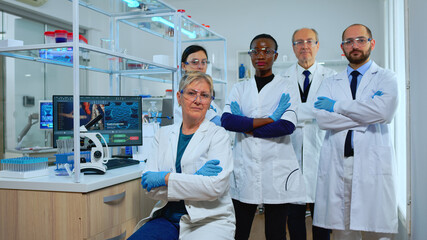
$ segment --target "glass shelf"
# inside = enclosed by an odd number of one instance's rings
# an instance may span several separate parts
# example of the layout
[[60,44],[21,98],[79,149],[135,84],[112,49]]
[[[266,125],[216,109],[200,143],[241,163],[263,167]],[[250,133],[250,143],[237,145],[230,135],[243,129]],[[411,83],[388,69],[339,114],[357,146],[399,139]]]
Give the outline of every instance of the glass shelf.
[[[168,76],[169,80],[171,73],[175,72],[176,68],[171,67],[128,55],[85,44],[79,44],[80,54],[80,69],[82,69],[110,74],[116,74],[129,76],[148,75]],[[69,67],[73,67],[73,47],[72,43],[59,43],[57,44],[45,44],[31,45],[16,47],[0,48],[0,55],[16,58]],[[147,77],[148,79],[153,78],[154,77]]]
[[175,12],[175,9],[164,3],[159,1],[153,0],[137,0],[140,6],[135,7],[131,7],[124,1],[118,1],[96,0],[80,0],[79,3],[80,5],[90,9],[108,16],[116,16],[134,14],[136,15],[141,14],[152,14],[170,12]]
[[[119,21],[139,29],[168,40],[172,41],[175,33],[174,24],[175,13],[170,13],[168,14],[149,15],[143,16],[127,16],[119,19]],[[181,17],[181,36],[182,42],[212,41],[225,41],[225,38],[214,32],[207,27],[197,23],[190,18],[183,14],[177,12],[177,16]]]

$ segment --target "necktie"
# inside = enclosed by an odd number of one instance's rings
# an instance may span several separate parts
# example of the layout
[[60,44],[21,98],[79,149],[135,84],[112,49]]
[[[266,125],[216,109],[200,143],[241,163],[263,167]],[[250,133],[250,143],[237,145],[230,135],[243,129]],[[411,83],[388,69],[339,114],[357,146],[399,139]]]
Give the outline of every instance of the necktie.
[[304,76],[305,74],[304,87],[304,94],[307,94],[307,92],[306,92],[310,82],[309,77],[311,75],[310,71],[306,70],[304,71],[303,72]]
[[[352,131],[353,130],[349,130],[346,137],[345,142],[344,151],[344,155],[345,157],[349,157],[354,155],[354,151],[351,145]],[[357,77],[361,74],[357,71],[353,71],[351,74],[352,77],[350,85],[351,90],[353,99],[355,99],[356,95],[357,85]]]
[[351,74],[352,78],[351,83],[350,85],[353,99],[355,99],[356,95],[357,85],[357,77],[361,74],[357,71],[353,71]]

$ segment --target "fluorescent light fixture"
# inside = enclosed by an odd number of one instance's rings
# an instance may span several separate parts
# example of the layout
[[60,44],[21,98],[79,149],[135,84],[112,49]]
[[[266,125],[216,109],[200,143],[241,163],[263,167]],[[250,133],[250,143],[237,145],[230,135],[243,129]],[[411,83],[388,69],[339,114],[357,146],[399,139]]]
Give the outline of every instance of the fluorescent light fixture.
[[122,0],[128,4],[128,7],[132,8],[137,7],[139,7],[140,3],[136,0]]
[[[161,17],[152,17],[151,20],[157,22],[161,22],[163,24],[172,28],[174,28],[174,24],[173,24],[165,19]],[[196,34],[193,30],[193,32],[191,32],[183,28],[181,28],[181,32],[189,37],[189,38],[194,39],[196,38]]]

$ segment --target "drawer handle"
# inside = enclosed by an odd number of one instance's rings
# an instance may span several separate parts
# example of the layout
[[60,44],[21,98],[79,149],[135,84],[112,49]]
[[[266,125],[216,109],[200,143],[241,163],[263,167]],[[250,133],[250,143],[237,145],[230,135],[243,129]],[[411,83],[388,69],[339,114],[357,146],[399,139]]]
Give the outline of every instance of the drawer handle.
[[126,229],[123,233],[115,237],[107,239],[108,240],[120,240],[125,239],[126,235]]
[[125,197],[126,191],[123,192],[115,195],[113,195],[104,197],[103,199],[104,203],[108,203],[118,200],[123,199]]

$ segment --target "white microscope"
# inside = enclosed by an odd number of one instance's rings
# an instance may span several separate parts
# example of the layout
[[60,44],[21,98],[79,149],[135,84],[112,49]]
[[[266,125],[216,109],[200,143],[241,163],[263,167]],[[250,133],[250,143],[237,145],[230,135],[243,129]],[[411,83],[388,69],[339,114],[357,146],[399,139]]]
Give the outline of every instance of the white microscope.
[[[103,118],[103,115],[98,115],[98,116],[85,125],[80,127],[80,143],[81,147],[85,147],[85,148],[89,147],[91,150],[91,162],[81,163],[80,167],[82,172],[86,172],[90,171],[99,174],[104,174],[107,170],[105,165],[108,161],[109,152],[107,143],[104,137],[99,133],[88,132],[87,128],[88,129],[101,119]],[[106,153],[104,154],[103,147],[99,139],[103,140],[105,144]],[[86,142],[86,138],[88,139]]]

